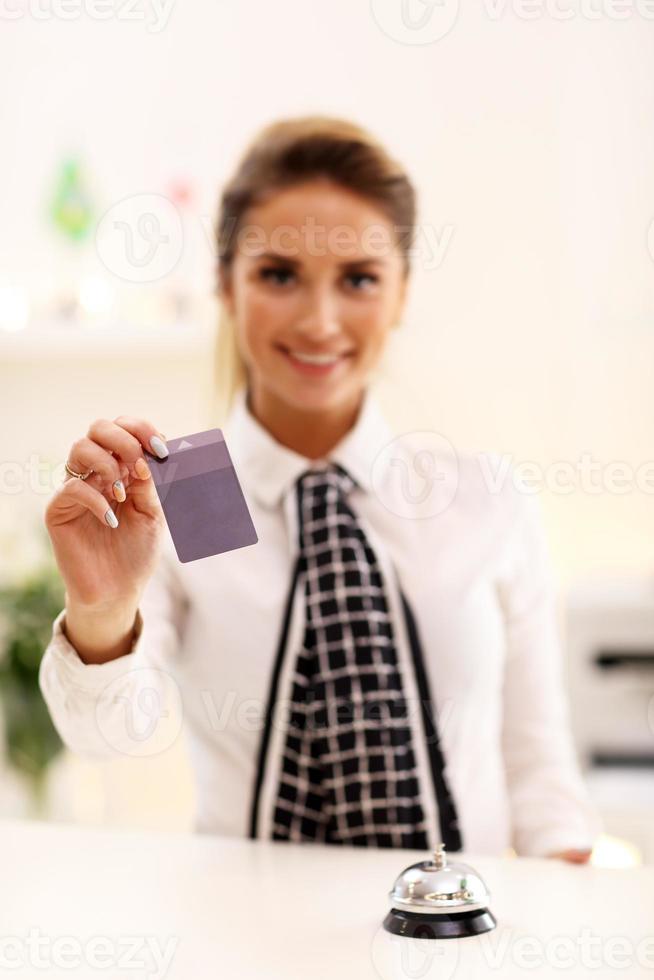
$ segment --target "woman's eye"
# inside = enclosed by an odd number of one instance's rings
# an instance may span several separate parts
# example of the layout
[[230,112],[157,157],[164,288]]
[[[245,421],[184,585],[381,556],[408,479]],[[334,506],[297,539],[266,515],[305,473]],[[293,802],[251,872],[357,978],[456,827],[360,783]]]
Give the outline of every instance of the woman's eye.
[[265,281],[270,281],[279,285],[286,285],[293,276],[292,270],[279,267],[267,267],[260,270],[260,277]]
[[356,291],[362,291],[359,287],[363,284],[370,285],[375,285],[378,281],[378,277],[374,275],[365,273],[354,273],[356,274],[351,274],[346,277],[349,282],[355,285]]

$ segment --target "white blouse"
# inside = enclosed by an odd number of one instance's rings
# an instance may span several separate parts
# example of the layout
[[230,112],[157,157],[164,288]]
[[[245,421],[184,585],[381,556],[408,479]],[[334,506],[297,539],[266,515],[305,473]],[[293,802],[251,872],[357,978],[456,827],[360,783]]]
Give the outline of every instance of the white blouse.
[[[583,785],[569,729],[552,574],[537,500],[511,479],[490,490],[487,472],[495,457],[444,453],[438,458],[433,505],[407,494],[398,466],[384,465],[380,452],[393,442],[393,453],[416,453],[415,437],[394,435],[371,389],[367,391],[355,425],[328,455],[348,470],[358,483],[349,499],[382,567],[414,737],[413,741],[433,845],[439,842],[437,801],[431,778],[423,708],[426,693],[436,720],[465,852],[498,855],[511,846],[520,854],[539,856],[566,849],[591,847],[600,824]],[[72,750],[97,759],[119,754],[146,755],[163,750],[184,732],[196,778],[197,830],[229,835],[270,837],[293,657],[276,658],[298,538],[294,481],[313,462],[278,443],[252,416],[242,388],[223,429],[259,537],[258,544],[182,565],[166,530],[160,561],[141,598],[134,644],[128,654],[102,665],[84,664],[62,631],[63,609],[56,618],[39,674],[42,691],[61,737]],[[400,591],[411,606],[421,644],[428,692],[418,683]],[[287,650],[297,649],[303,635],[302,588],[291,603]],[[269,705],[269,692],[277,664],[277,697]]]

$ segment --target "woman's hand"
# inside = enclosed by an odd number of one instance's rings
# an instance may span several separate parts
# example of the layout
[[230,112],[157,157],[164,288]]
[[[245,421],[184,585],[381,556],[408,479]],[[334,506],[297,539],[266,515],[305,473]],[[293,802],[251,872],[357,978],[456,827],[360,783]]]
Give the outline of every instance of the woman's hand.
[[144,447],[162,458],[168,454],[163,438],[155,426],[144,420],[121,416],[112,421],[100,419],[92,423],[85,435],[72,445],[68,458],[68,465],[79,474],[94,471],[85,481],[69,475],[50,500],[45,513],[45,523],[53,545],[55,557],[66,587],[67,607],[110,614],[118,610],[135,609],[142,591],[154,569],[164,524],[163,514],[143,451]]
[[564,851],[552,853],[547,856],[550,858],[557,858],[571,863],[580,864],[588,863],[592,853],[592,849],[576,850],[572,849]]

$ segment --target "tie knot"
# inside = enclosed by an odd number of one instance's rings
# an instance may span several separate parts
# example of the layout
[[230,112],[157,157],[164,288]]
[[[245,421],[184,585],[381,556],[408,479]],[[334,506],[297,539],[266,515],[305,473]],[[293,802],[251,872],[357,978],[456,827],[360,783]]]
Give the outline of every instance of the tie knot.
[[333,462],[320,464],[305,471],[297,480],[297,487],[300,494],[308,492],[315,496],[324,496],[329,488],[335,489],[339,495],[347,497],[357,483],[340,464]]

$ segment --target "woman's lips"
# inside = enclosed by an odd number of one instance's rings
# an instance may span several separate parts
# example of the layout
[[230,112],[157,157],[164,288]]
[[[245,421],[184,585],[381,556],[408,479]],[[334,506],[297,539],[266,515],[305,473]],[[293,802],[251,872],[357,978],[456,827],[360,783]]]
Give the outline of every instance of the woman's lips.
[[299,359],[288,349],[280,346],[276,348],[284,357],[289,364],[303,375],[314,376],[325,376],[333,372],[341,366],[346,360],[352,356],[351,352],[337,355],[333,361],[323,364],[310,363]]

